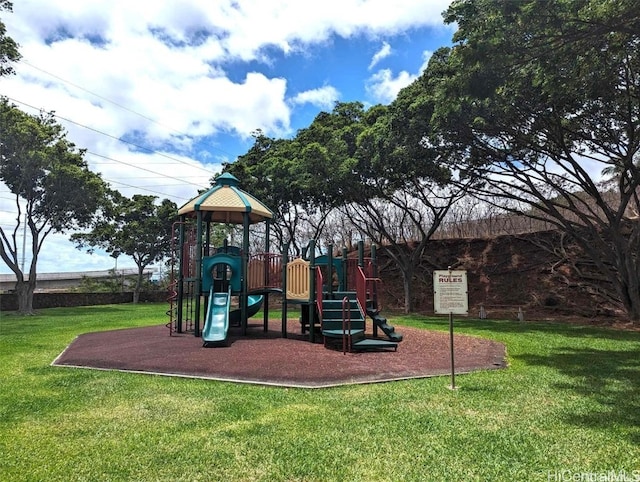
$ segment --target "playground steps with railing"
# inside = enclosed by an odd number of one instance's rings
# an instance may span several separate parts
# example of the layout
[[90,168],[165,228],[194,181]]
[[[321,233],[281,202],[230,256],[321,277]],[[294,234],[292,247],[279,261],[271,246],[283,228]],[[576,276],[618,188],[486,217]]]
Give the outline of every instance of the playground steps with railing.
[[403,338],[402,334],[396,332],[394,326],[388,324],[387,319],[381,315],[378,311],[368,308],[367,309],[367,313],[371,318],[374,324],[384,332],[391,341],[397,342],[401,342]]
[[[389,340],[400,343],[403,339],[403,335],[395,331],[395,327],[389,324],[387,319],[381,315],[379,311],[370,306],[366,306],[366,314],[371,318],[375,326],[382,330],[389,339]],[[341,300],[345,297],[351,300],[356,300],[357,296],[355,292],[333,292],[333,299],[337,299]]]
[[[355,350],[380,349],[392,349],[396,350],[398,344],[396,341],[384,340],[373,338],[367,338],[365,334],[365,329],[366,321],[364,315],[357,302],[355,293],[348,293],[340,292],[332,294],[334,299],[323,299],[322,304],[322,319],[321,328],[322,334],[325,338],[342,339],[346,336],[350,336],[351,341],[350,349]],[[346,311],[351,320],[349,325],[343,324],[343,318]],[[348,305],[343,307],[343,300],[346,296],[348,300]]]

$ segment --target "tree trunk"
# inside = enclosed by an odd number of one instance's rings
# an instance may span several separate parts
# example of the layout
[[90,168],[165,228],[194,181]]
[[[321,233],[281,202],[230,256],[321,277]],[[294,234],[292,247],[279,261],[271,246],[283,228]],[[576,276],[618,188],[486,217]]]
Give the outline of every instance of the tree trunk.
[[414,269],[413,265],[406,265],[401,267],[402,275],[403,279],[404,301],[404,313],[411,313],[413,310],[413,279]]
[[631,321],[636,325],[640,325],[640,297],[635,294],[633,302],[628,309],[629,316]]
[[18,313],[25,315],[30,315],[34,314],[33,307],[33,294],[35,286],[35,279],[33,282],[30,280],[26,281],[23,279],[19,279],[16,283],[15,288],[15,292],[17,296],[18,300]]
[[630,268],[626,263],[619,267],[624,268],[619,270],[620,278],[618,285],[618,290],[622,301],[630,320],[635,324],[640,323],[640,278],[632,265]]
[[580,237],[574,236],[578,243],[607,277],[611,282],[631,322],[637,325],[640,321],[640,271],[638,267],[638,232],[625,234],[620,226],[614,226],[604,235],[593,229],[591,238],[584,236]]
[[142,268],[138,266],[138,276],[136,279],[136,285],[133,290],[133,305],[137,304],[140,299],[140,289],[142,286],[142,279],[144,268]]
[[138,268],[138,274],[133,294],[133,304],[137,304],[139,302],[139,298],[142,284],[142,280],[144,275],[144,267],[146,266],[139,265]]

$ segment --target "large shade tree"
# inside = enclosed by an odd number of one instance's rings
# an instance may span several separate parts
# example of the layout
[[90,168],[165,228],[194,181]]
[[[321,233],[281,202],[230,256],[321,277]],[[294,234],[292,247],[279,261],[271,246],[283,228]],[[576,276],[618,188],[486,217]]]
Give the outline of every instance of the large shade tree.
[[[297,164],[298,150],[298,145],[290,140],[270,138],[259,130],[254,133],[254,143],[247,153],[238,157],[236,161],[225,165],[224,171],[232,174],[239,179],[242,189],[250,193],[274,211],[275,216],[272,222],[271,231],[280,245],[293,240],[300,240],[299,232],[301,225],[306,217],[306,212],[303,207],[304,201],[299,179],[295,177],[294,171]],[[299,255],[301,248],[295,241],[293,247]]]
[[478,173],[485,181],[475,193],[480,197],[512,211],[550,221],[579,244],[614,291],[632,321],[640,321],[640,110],[640,12],[635,1],[565,0],[547,1],[462,0],[453,2],[445,15],[445,21],[459,25],[448,57],[449,73],[436,89],[438,105],[430,121],[438,133],[430,142],[450,147],[452,162]]
[[89,232],[73,234],[71,238],[80,249],[85,248],[91,253],[97,248],[101,248],[115,258],[123,254],[132,257],[138,269],[138,274],[134,294],[133,303],[138,302],[144,275],[144,270],[151,264],[162,260],[171,255],[172,224],[177,213],[177,205],[168,199],[156,204],[157,196],[143,195],[135,195],[130,199],[115,192],[111,192],[111,204],[108,217],[98,218]]
[[[48,236],[52,233],[61,233],[89,226],[95,215],[100,213],[104,205],[106,186],[100,175],[90,171],[81,151],[66,139],[66,133],[50,113],[33,116],[23,112],[5,99],[0,99],[0,179],[14,196],[15,222],[12,227],[0,227],[0,257],[15,275],[17,280],[15,288],[21,313],[31,313],[33,308],[33,294],[36,284],[38,257]],[[31,238],[30,246],[31,260],[24,272],[20,260],[20,240],[24,226],[24,222]]]
[[[0,19],[0,76],[13,73],[12,63],[18,61],[21,57],[19,53],[17,43],[10,37],[6,33],[6,26]],[[5,11],[12,12],[12,2],[5,0],[0,0],[0,12]]]
[[[428,242],[439,227],[451,207],[465,192],[468,180],[464,180],[444,164],[442,152],[425,141],[429,131],[424,129],[424,119],[432,114],[434,103],[429,86],[439,76],[439,62],[435,56],[425,72],[417,82],[402,90],[395,101],[388,106],[376,106],[361,114],[360,131],[356,139],[356,149],[352,157],[343,159],[347,166],[332,182],[343,196],[342,211],[359,230],[382,248],[395,263],[402,276],[405,312],[413,311],[415,274],[418,267],[425,257]],[[460,182],[451,183],[454,178]]]
[[233,163],[225,166],[225,170],[233,174],[241,180],[242,187],[253,194],[275,211],[274,232],[280,244],[288,243],[297,255],[309,239],[323,237],[328,239],[332,236],[323,236],[326,224],[337,207],[344,204],[352,189],[348,182],[353,181],[351,166],[357,162],[354,157],[357,150],[357,140],[364,127],[362,117],[365,112],[363,104],[358,102],[336,103],[332,112],[320,112],[308,127],[298,131],[293,139],[271,139],[258,131],[252,148]]
[[416,112],[433,111],[433,102],[428,95],[415,102],[412,89],[408,89],[392,107],[376,106],[366,109],[361,102],[337,103],[331,112],[321,112],[307,128],[301,129],[292,140],[275,140],[259,135],[252,149],[225,168],[241,179],[245,187],[275,209],[278,215],[281,232],[294,242],[300,239],[299,222],[304,218],[308,227],[311,213],[320,213],[320,220],[307,237],[335,238],[330,232],[323,235],[324,224],[332,213],[385,249],[398,266],[404,280],[405,310],[411,311],[413,298],[412,288],[415,269],[424,253],[427,242],[462,191],[460,186],[448,187],[453,172],[442,166],[439,151],[423,143],[424,133],[415,129],[409,134],[405,132],[408,123],[419,123]]
[[321,112],[308,127],[300,130],[293,139],[271,139],[258,130],[253,147],[234,162],[225,166],[225,170],[239,178],[244,189],[251,193],[276,212],[272,229],[280,244],[289,243],[295,254],[300,254],[306,241],[320,236],[331,213],[344,199],[336,180],[348,170],[348,164],[343,161],[351,157],[356,150],[356,139],[359,132],[358,116],[364,111],[361,103],[337,103],[332,113]]

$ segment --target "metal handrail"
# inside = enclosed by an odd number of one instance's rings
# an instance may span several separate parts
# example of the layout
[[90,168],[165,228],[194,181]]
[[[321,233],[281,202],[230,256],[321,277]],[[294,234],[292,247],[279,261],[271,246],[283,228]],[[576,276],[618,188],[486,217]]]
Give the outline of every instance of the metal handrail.
[[366,315],[367,302],[370,297],[375,305],[373,307],[375,311],[381,311],[381,305],[378,300],[377,287],[378,283],[381,283],[381,278],[367,277],[362,267],[358,267],[356,274],[356,293],[358,302]]

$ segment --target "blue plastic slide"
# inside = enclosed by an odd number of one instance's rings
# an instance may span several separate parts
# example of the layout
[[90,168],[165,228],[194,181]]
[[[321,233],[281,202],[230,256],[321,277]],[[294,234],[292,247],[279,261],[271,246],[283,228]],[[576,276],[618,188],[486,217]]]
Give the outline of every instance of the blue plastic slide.
[[210,292],[208,308],[206,319],[202,334],[202,339],[205,345],[209,343],[222,342],[226,341],[229,325],[229,319],[230,293],[220,292],[214,292],[212,286]]
[[[262,305],[264,297],[261,295],[249,295],[248,298],[247,317],[250,317],[256,314],[260,309]],[[233,326],[240,324],[241,318],[241,309],[235,309],[230,312],[230,322]]]

